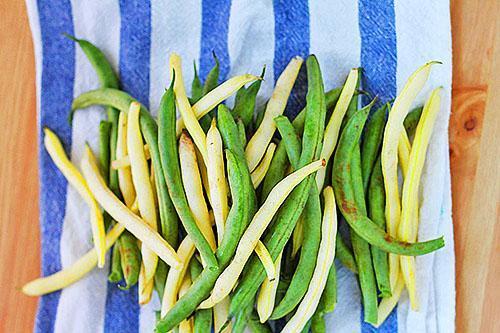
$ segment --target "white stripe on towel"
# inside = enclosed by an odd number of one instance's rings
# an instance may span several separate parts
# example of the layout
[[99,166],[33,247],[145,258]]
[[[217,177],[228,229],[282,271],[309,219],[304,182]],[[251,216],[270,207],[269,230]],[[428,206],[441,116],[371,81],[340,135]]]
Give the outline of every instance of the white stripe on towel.
[[[449,187],[444,180],[449,172],[446,161],[448,152],[448,138],[447,133],[449,113],[451,102],[451,37],[449,29],[449,15],[448,4],[427,0],[413,3],[397,0],[395,6],[398,58],[397,82],[399,91],[413,71],[426,62],[432,60],[442,61],[443,65],[434,65],[429,80],[417,99],[417,105],[423,104],[433,89],[443,85],[441,111],[436,120],[432,138],[428,150],[421,186],[419,240],[427,240],[439,236],[440,223],[450,223],[450,219],[436,218],[442,215],[444,192],[449,191]],[[407,309],[407,313],[402,312],[407,307],[400,307],[398,313],[398,320],[400,327],[404,326],[407,331],[426,332],[427,307],[433,303],[429,298],[435,296],[430,291],[430,282],[433,277],[433,269],[442,270],[434,265],[436,253],[417,257],[417,287],[419,291],[420,311],[418,312]],[[454,263],[451,259],[448,263],[443,263],[447,270],[453,272]],[[446,246],[453,248],[453,239],[446,239]],[[445,286],[437,284],[434,288],[442,288]],[[452,322],[448,331],[454,331]],[[448,292],[453,293],[454,286]],[[447,278],[452,279],[453,273]]]
[[[257,99],[257,109],[271,96],[274,84],[273,71],[274,47],[275,43],[274,36],[274,22],[273,7],[271,2],[262,0],[249,1],[247,0],[233,0],[231,6],[228,33],[228,50],[230,62],[230,68],[229,77],[241,74],[248,73],[260,75],[263,66],[266,65],[266,70],[265,79],[262,83]],[[232,106],[234,102],[234,95],[228,100],[228,104]]]
[[316,55],[320,64],[324,80],[325,90],[331,89],[343,84],[350,69],[359,66],[360,60],[360,46],[361,42],[358,25],[358,1],[338,2],[333,5],[329,0],[309,1],[310,21],[310,53]]
[[201,5],[200,1],[192,0],[178,1],[172,0],[165,1],[151,0],[151,47],[150,70],[150,108],[152,113],[156,115],[160,100],[166,88],[170,81],[169,77],[168,68],[169,57],[172,52],[178,53],[182,58],[182,65],[184,81],[187,93],[190,95],[191,87],[191,83],[193,76],[193,61],[198,62],[200,49],[201,23]]

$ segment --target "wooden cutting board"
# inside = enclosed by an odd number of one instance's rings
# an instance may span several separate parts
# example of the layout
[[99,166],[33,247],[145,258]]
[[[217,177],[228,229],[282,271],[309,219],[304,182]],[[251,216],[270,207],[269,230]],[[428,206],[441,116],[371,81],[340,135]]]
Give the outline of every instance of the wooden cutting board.
[[[499,167],[500,143],[497,139],[500,120],[500,39],[500,3],[496,0],[455,0],[451,4],[453,43],[453,101],[450,125],[450,141],[457,276],[457,332],[500,332],[500,322],[494,318],[500,311],[500,259],[499,198]],[[23,295],[18,289],[23,283],[38,276],[39,272],[38,179],[35,77],[32,41],[24,1],[4,0],[0,2],[0,70],[0,249],[0,332],[27,332],[32,330],[37,300]]]

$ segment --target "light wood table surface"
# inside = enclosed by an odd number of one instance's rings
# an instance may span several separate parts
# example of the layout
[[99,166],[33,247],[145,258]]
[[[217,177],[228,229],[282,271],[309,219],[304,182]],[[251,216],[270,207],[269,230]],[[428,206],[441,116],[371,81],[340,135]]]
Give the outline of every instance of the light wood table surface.
[[[453,43],[453,101],[450,125],[450,145],[453,199],[453,212],[456,246],[457,300],[457,332],[500,332],[500,322],[497,317],[500,312],[500,227],[498,222],[500,209],[499,144],[500,117],[500,1],[496,0],[456,0],[451,3]],[[28,332],[32,330],[36,310],[37,300],[23,295],[18,289],[22,284],[38,276],[40,271],[40,245],[38,221],[38,177],[35,78],[33,47],[24,1],[14,0],[1,0],[0,6],[0,259],[0,332]]]

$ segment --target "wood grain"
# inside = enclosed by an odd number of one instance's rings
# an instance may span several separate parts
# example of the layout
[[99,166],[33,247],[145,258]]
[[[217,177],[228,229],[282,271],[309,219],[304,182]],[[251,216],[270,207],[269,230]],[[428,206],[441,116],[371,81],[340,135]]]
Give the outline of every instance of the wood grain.
[[36,309],[37,299],[24,296],[18,289],[24,282],[39,276],[40,246],[38,216],[38,178],[35,76],[34,57],[31,36],[24,1],[2,1],[0,3],[0,60],[1,73],[0,78],[0,194],[0,287],[0,332],[28,332],[32,331]]
[[457,332],[500,332],[500,325],[496,317],[500,311],[498,275],[500,268],[498,241],[500,229],[498,225],[500,191],[499,160],[500,147],[497,139],[500,120],[500,99],[498,93],[500,89],[500,58],[499,5],[497,0],[486,1],[452,1],[453,62],[453,90],[452,113],[450,121],[450,149],[452,180],[454,231],[456,244],[457,302]]
[[[500,49],[499,1],[451,0],[453,43],[453,95],[452,116],[450,120],[450,145],[457,268],[457,332],[500,332],[500,321],[494,319],[500,311],[500,259],[500,232],[499,219],[500,205],[498,157],[500,153],[497,137],[500,120]],[[0,307],[0,332],[28,332],[32,330],[36,308],[36,299],[24,296],[17,288],[24,282],[39,276],[38,182],[35,80],[33,50],[24,2],[15,0],[2,0],[0,4],[0,67],[2,71],[0,77],[0,126],[0,209]]]

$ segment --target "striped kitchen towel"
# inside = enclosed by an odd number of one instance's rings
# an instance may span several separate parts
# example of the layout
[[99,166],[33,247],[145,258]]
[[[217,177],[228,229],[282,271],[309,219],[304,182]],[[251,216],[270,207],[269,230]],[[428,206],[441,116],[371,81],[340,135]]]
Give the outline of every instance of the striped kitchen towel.
[[[328,332],[453,332],[455,311],[454,262],[448,146],[448,126],[451,86],[451,43],[449,1],[363,0],[125,0],[27,0],[28,9],[36,54],[39,134],[43,126],[48,126],[59,135],[72,159],[79,165],[85,141],[97,150],[98,122],[104,116],[100,107],[76,113],[72,128],[66,120],[73,97],[99,86],[97,77],[81,50],[62,33],[68,33],[91,41],[104,50],[120,76],[122,87],[156,113],[160,99],[168,80],[168,55],[174,51],[183,56],[186,81],[193,76],[192,61],[196,61],[203,80],[213,64],[212,51],[216,53],[221,63],[221,73],[224,78],[246,72],[258,74],[267,63],[266,77],[261,90],[261,102],[270,96],[274,81],[293,55],[317,54],[327,89],[341,85],[350,68],[361,66],[364,70],[363,87],[385,101],[393,99],[411,72],[428,60],[440,60],[444,64],[434,67],[428,84],[419,98],[420,104],[433,88],[444,86],[444,97],[430,146],[423,180],[420,239],[428,239],[437,235],[445,235],[446,248],[417,259],[421,309],[416,313],[409,309],[407,295],[379,330],[364,323],[359,288],[353,275],[339,266],[339,305],[327,319]],[[35,327],[35,332],[152,332],[159,303],[157,299],[139,308],[136,288],[126,292],[107,282],[107,269],[96,270],[70,288],[41,297]],[[40,224],[42,235],[42,274],[47,275],[67,267],[91,247],[91,234],[86,206],[57,170],[40,144]],[[304,89],[296,89],[286,111],[293,115],[303,102]]]

